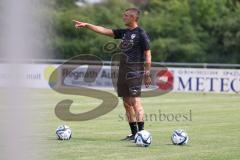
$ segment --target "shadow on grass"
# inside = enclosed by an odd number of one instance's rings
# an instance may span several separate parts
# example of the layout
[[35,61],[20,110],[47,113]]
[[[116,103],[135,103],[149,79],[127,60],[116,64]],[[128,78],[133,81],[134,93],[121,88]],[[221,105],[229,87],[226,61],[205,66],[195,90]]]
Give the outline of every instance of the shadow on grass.
[[170,146],[183,147],[191,147],[191,145],[186,144],[188,145],[175,145],[171,143],[166,144],[164,145]]

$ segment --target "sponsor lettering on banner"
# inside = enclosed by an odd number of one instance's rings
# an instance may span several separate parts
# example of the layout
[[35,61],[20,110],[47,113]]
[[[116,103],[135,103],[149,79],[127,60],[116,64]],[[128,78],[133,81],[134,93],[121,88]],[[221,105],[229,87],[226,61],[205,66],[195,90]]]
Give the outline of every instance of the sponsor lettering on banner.
[[[12,68],[11,65],[7,64],[0,64],[0,87],[10,87],[15,86],[13,87],[18,87],[17,85],[22,86],[20,87],[35,88],[50,88],[48,82],[51,74],[55,69],[59,65],[53,64],[25,64],[19,65],[22,72],[23,73],[19,73],[19,67],[18,69],[18,73],[14,74],[8,72],[12,71],[8,68]],[[20,84],[9,84],[15,81],[13,80],[19,80],[17,81],[22,83]]]
[[173,91],[176,92],[197,92],[216,93],[240,93],[240,70],[228,69],[203,69],[197,68],[199,69],[187,68],[174,68],[170,69],[174,74],[175,81],[174,82],[174,87]]

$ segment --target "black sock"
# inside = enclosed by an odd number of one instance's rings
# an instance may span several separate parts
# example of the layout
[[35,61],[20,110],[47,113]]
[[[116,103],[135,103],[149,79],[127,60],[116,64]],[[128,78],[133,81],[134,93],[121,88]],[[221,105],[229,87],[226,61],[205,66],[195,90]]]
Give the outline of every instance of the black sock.
[[139,131],[144,130],[144,122],[137,122],[138,128]]
[[131,132],[134,136],[137,132],[137,123],[135,122],[129,122],[130,130],[131,128]]

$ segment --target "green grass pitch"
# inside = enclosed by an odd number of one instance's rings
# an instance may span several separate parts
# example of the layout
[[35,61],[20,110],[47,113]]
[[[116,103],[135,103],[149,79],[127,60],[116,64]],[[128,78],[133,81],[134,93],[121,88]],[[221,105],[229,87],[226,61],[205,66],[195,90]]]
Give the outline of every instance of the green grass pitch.
[[[142,101],[146,115],[155,114],[159,117],[159,110],[164,114],[184,114],[188,117],[191,109],[191,117],[183,118],[178,121],[170,119],[168,120],[159,119],[158,117],[149,117],[145,124],[145,129],[152,133],[153,139],[151,146],[147,148],[141,147],[136,147],[134,143],[128,142],[124,142],[118,141],[129,133],[129,127],[126,121],[123,120],[124,110],[120,98],[117,108],[105,115],[94,120],[78,122],[64,122],[58,119],[54,113],[54,107],[59,101],[68,98],[74,100],[71,111],[77,113],[87,111],[96,107],[101,101],[96,99],[80,96],[63,95],[50,90],[37,90],[37,95],[34,100],[40,113],[41,122],[40,126],[44,128],[44,132],[39,132],[40,143],[44,148],[42,151],[48,160],[117,160],[173,160],[238,160],[240,156],[240,95],[234,94],[195,94],[171,93],[157,97],[149,98],[143,98]],[[190,139],[187,145],[183,146],[176,146],[171,144],[170,136],[173,130],[179,128],[184,129],[188,134]],[[70,141],[58,141],[55,137],[55,128],[61,124],[66,124],[70,126],[74,135]]]

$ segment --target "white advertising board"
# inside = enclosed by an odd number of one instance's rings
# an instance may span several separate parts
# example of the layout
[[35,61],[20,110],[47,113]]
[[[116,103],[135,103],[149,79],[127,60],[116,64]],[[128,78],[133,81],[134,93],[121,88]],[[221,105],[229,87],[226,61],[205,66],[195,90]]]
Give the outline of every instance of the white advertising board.
[[[162,68],[153,68],[154,73],[152,77],[155,84],[158,86],[166,85],[168,89],[170,83],[173,92],[184,92],[225,93],[240,93],[240,70],[236,69],[215,69],[193,68],[168,68],[168,72],[163,74],[158,74]],[[9,82],[13,83],[14,81],[20,79],[24,87],[35,88],[50,88],[49,84],[53,84],[57,82],[49,82],[49,78],[52,73],[59,65],[53,64],[23,64],[20,71],[18,67],[18,73],[14,74],[11,72],[15,69],[9,69],[9,64],[0,64],[0,87],[5,87],[8,85],[12,85]],[[90,87],[112,87],[112,78],[117,78],[117,72],[111,72],[111,66],[103,66],[100,70],[96,72],[93,70],[86,76],[92,77],[96,77],[95,81],[89,82],[84,82],[82,78],[86,77],[85,73],[86,73],[87,66],[82,66],[69,72],[68,71],[71,66],[67,66],[59,73],[60,75],[67,74],[62,82],[61,81],[62,85],[73,86],[86,85]],[[160,81],[163,83],[156,84],[156,83]]]

